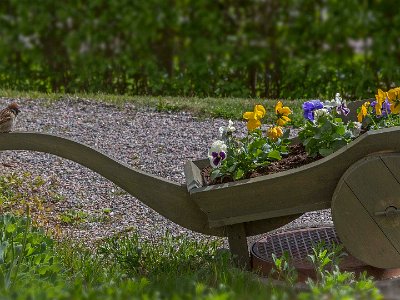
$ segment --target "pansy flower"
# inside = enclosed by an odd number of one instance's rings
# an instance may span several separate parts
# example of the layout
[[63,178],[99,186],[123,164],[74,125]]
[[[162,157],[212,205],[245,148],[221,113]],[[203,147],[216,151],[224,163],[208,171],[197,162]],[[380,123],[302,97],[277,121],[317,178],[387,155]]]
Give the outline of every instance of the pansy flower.
[[317,120],[321,117],[329,115],[329,110],[325,108],[320,108],[322,109],[318,109],[314,110],[314,119]]
[[336,98],[331,100],[326,101],[323,103],[324,107],[325,108],[329,109],[331,112],[334,108],[338,114],[347,116],[350,112],[350,110],[347,106],[346,100],[342,99],[342,98],[340,95],[340,93],[336,93],[335,97]]
[[[384,102],[387,100],[387,92],[385,92],[380,89],[378,89],[378,93],[375,95],[376,101],[372,102],[371,105],[372,106],[375,108],[376,115],[379,116],[382,114],[382,110]],[[379,105],[372,105],[374,102],[378,104]]]
[[246,112],[243,114],[243,118],[247,120],[248,120],[247,125],[248,130],[251,131],[261,126],[261,122],[260,120],[265,116],[266,112],[265,108],[261,105],[256,105],[253,112]]
[[400,88],[395,88],[393,89],[392,89],[387,92],[387,97],[390,104],[390,108],[392,113],[395,114],[399,114],[400,112]]
[[336,110],[339,115],[341,115],[341,114],[346,116],[350,113],[350,109],[347,107],[346,103],[344,103],[340,104],[340,105],[336,107]]
[[335,97],[336,107],[336,111],[339,115],[343,115],[347,116],[350,112],[350,109],[347,107],[346,100],[342,99],[342,98],[339,93],[336,93]]
[[278,126],[275,126],[270,128],[267,131],[267,135],[271,140],[275,141],[284,134],[283,133],[282,127]]
[[364,102],[364,103],[360,108],[360,110],[357,116],[358,122],[362,122],[363,118],[365,118],[365,117],[368,113],[368,107],[370,106],[370,102],[366,101],[368,102]]
[[356,137],[360,135],[362,128],[362,123],[358,122],[352,122],[350,126],[350,131],[353,137]]
[[320,109],[323,108],[323,103],[319,100],[311,100],[303,103],[302,107],[303,109],[303,117],[311,121],[314,121],[314,112],[316,109]]
[[214,141],[210,148],[208,152],[208,157],[210,161],[211,167],[216,168],[220,166],[223,160],[225,160],[227,156],[227,146],[223,141],[219,140],[215,141]]
[[[385,117],[389,114],[391,113],[391,107],[390,103],[387,98],[381,105],[380,105],[378,101],[374,101],[370,104],[373,109],[373,114],[375,111],[375,113],[378,118]],[[380,106],[380,108],[378,108],[376,107]],[[379,115],[378,113],[379,110]]]
[[289,107],[284,107],[281,101],[278,101],[275,107],[275,112],[277,117],[276,124],[279,126],[283,126],[288,122],[292,120],[288,117],[292,112]]
[[219,131],[221,138],[225,139],[227,136],[232,134],[236,129],[233,125],[233,121],[231,120],[228,121],[228,126],[224,127],[222,125],[219,129]]

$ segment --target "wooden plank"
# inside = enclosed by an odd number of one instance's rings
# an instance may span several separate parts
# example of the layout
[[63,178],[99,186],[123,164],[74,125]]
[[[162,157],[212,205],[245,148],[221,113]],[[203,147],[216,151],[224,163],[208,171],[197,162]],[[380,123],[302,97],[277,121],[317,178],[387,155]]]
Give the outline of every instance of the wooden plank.
[[226,227],[229,246],[231,252],[236,266],[249,270],[251,269],[250,257],[247,243],[247,239],[246,232],[244,224],[236,224],[234,225],[230,225]]
[[397,182],[400,182],[400,163],[399,154],[397,153],[392,153],[394,154],[390,154],[382,155],[381,158],[385,165],[390,171],[393,175]]
[[332,215],[336,230],[347,251],[357,258],[366,263],[379,268],[391,268],[400,266],[400,257],[398,252],[379,227],[351,190],[346,183],[342,183],[335,192],[332,205]]
[[301,216],[301,214],[296,214],[294,215],[289,215],[280,217],[264,219],[245,223],[246,231],[247,235],[250,236],[261,234],[283,226],[287,224]]
[[189,197],[186,186],[155,176],[149,174],[140,170],[136,170],[125,164],[117,161],[101,152],[81,143],[55,135],[35,133],[16,132],[0,134],[0,150],[27,150],[43,152],[53,154],[76,162],[98,173],[116,184],[151,208],[172,221],[182,226],[198,232],[213,235],[222,236],[225,234],[223,228],[209,229],[207,217]]
[[300,215],[306,212],[327,209],[331,208],[331,201],[324,202],[310,203],[303,205],[293,205],[293,207],[282,209],[272,209],[268,211],[262,211],[258,213],[249,214],[241,216],[232,217],[228,217],[223,219],[213,220],[209,220],[209,226],[213,228],[228,225],[247,222],[250,220],[275,219],[284,218],[285,216],[296,215]]
[[[400,208],[400,185],[386,165],[382,160],[380,156],[373,156],[364,159],[352,168],[353,170],[344,180],[364,207],[368,212],[373,220],[380,229],[384,233],[395,248],[400,252],[400,215],[394,216],[376,215],[375,212],[383,212],[391,206]],[[387,162],[399,160],[400,156],[396,155],[390,159],[388,157]],[[365,174],[371,174],[366,177]]]
[[193,161],[193,162],[200,170],[206,167],[210,166],[210,162],[208,158],[204,159],[202,159]]

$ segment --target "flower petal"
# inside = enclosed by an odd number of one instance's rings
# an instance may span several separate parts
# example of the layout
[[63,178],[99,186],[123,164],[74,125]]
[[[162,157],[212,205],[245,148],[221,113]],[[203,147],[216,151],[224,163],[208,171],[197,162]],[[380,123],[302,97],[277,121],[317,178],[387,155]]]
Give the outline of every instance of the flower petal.
[[227,157],[226,156],[225,152],[222,152],[222,150],[219,154],[219,155],[222,161],[223,160]]
[[255,130],[257,128],[261,126],[261,122],[259,120],[255,119],[250,119],[247,123],[247,127],[249,131]]
[[212,162],[214,166],[218,167],[219,165],[221,160],[220,157],[217,157],[213,159]]
[[247,120],[254,119],[255,114],[253,113],[255,112],[246,112],[243,114],[243,118]]
[[279,113],[288,116],[286,115],[292,114],[292,112],[289,107],[282,107],[279,112]]
[[280,108],[281,110],[283,105],[281,101],[278,101],[275,107],[275,113],[277,114],[281,113],[280,110]]
[[[375,94],[376,100],[379,105],[375,107],[380,107],[385,100],[387,96],[387,93],[383,91],[380,89],[378,89],[378,92],[376,96]],[[380,115],[381,113],[378,114],[378,109],[376,108],[377,115]],[[380,111],[380,108],[379,109]]]
[[391,104],[390,108],[392,113],[395,114],[399,114],[400,112],[400,103],[395,103]]
[[276,122],[278,126],[284,126],[286,123],[291,121],[292,120],[288,117],[284,115],[283,115],[279,118],[278,118]]
[[264,117],[266,113],[266,112],[265,108],[261,105],[256,105],[254,110],[254,114],[260,119]]

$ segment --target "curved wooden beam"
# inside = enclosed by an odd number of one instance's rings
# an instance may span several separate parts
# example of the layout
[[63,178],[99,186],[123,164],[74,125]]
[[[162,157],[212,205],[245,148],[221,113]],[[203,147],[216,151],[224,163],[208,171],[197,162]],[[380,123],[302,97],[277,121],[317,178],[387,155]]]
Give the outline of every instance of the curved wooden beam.
[[219,236],[224,236],[223,228],[209,228],[207,217],[189,197],[186,185],[181,185],[171,181],[132,168],[127,165],[117,161],[107,155],[84,144],[59,136],[48,134],[24,132],[16,132],[0,134],[0,151],[7,150],[27,150],[43,152],[53,154],[71,160],[84,166],[94,171],[108,179],[165,217],[178,224],[189,229],[202,233]]

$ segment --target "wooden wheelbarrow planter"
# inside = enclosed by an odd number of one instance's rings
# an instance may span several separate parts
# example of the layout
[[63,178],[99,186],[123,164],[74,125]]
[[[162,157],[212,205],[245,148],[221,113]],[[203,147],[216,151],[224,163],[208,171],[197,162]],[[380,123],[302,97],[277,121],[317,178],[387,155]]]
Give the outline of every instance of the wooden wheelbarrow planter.
[[174,222],[193,231],[215,236],[227,236],[231,251],[241,266],[250,267],[250,261],[247,243],[247,236],[263,233],[283,226],[306,212],[329,208],[332,208],[333,220],[340,238],[349,252],[357,258],[375,267],[384,268],[400,267],[400,127],[367,132],[340,150],[325,158],[295,169],[241,181],[204,187],[200,174],[200,169],[207,164],[208,160],[189,162],[185,165],[186,183],[182,185],[132,168],[86,145],[55,135],[35,133],[16,133],[0,134],[0,150],[28,150],[49,153],[74,161],[102,175],[162,215]]

